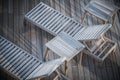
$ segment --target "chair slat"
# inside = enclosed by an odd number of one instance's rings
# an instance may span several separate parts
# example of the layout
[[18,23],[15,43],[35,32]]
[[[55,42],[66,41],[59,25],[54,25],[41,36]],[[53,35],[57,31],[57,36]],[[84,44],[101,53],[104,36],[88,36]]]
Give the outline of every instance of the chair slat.
[[42,9],[44,11],[41,12],[41,9],[40,11],[41,13],[36,14],[38,16],[35,16],[33,20],[37,22],[38,22],[46,15],[49,10],[50,9],[46,7]]
[[50,14],[48,14],[41,20],[40,20],[39,24],[43,25],[44,23],[54,12],[52,9],[49,13]]

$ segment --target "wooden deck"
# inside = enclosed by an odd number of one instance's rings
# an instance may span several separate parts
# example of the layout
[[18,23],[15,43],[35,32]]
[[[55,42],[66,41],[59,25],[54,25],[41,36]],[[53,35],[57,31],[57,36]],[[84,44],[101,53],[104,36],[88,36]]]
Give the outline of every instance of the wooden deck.
[[[82,15],[83,10],[82,8],[90,1],[88,0],[0,0],[0,34],[6,37],[10,40],[14,42],[18,45],[37,57],[41,60],[43,59],[46,47],[45,48],[45,43],[49,41],[49,40],[53,38],[53,36],[46,32],[29,23],[28,23],[25,25],[23,24],[24,20],[24,15],[36,5],[40,2],[42,1],[52,7],[58,10],[62,13],[75,19],[79,22],[81,22],[81,17],[82,19],[83,13]],[[116,52],[109,55],[109,57],[107,57],[103,63],[99,63],[90,57],[84,54],[83,57],[82,66],[75,65],[72,61],[70,62],[69,67],[68,77],[72,79],[73,80],[120,80],[120,37],[120,10],[118,14],[117,12],[115,27],[114,25],[107,33],[106,36],[115,41],[116,43],[117,41],[117,48]],[[100,24],[103,22],[91,15],[93,17],[88,16],[85,23],[87,25],[91,25]],[[0,79],[3,80],[13,80],[15,79],[11,77],[7,74],[3,72],[4,71],[0,69]],[[34,46],[29,46],[29,48],[26,48],[26,44],[25,46],[26,40],[28,41],[29,39],[30,43],[30,44],[34,44],[36,46],[35,51],[36,49],[39,53],[33,51]],[[51,52],[49,55],[49,59],[57,58],[58,56]],[[118,0],[113,0],[116,1],[115,5],[116,4],[120,5],[120,1]],[[23,35],[25,40],[22,40],[24,41],[21,41],[21,36],[19,35]],[[79,60],[79,57],[75,57],[75,60]],[[49,77],[48,80],[52,80],[52,77]],[[16,38],[16,34],[18,34],[18,38]],[[108,0],[111,1],[113,1],[112,0]],[[60,68],[63,69],[63,67]]]

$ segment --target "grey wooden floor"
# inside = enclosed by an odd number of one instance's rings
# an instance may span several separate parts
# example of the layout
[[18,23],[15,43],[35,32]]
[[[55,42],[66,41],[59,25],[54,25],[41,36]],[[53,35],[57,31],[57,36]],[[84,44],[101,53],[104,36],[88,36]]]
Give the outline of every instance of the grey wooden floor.
[[[18,45],[37,57],[41,60],[43,59],[45,50],[46,49],[45,44],[48,41],[53,38],[53,36],[46,32],[27,22],[27,24],[26,25],[22,24],[24,23],[24,15],[36,5],[40,2],[42,1],[43,2],[57,10],[58,10],[62,13],[75,19],[79,22],[81,22],[81,19],[83,15],[83,10],[82,8],[90,1],[88,0],[0,0],[0,34],[12,41],[16,43]],[[114,26],[107,32],[106,36],[113,40],[118,44],[116,52],[109,55],[109,56],[103,63],[99,63],[90,57],[84,54],[83,57],[82,66],[75,65],[72,61],[70,62],[69,67],[69,72],[68,77],[72,79],[73,80],[120,80],[120,37],[120,10],[116,17],[116,21],[115,26]],[[100,24],[103,22],[93,16],[88,16],[86,20],[85,25],[91,25]],[[0,79],[7,80],[13,80],[13,79],[1,70],[0,71]],[[53,59],[59,57],[50,51],[49,58],[49,59]],[[29,43],[30,46],[25,46],[26,40],[29,41],[30,45]],[[120,5],[120,4],[119,0],[113,0],[116,1],[115,5],[116,4]],[[79,57],[75,57],[76,62],[78,59],[79,61]],[[51,80],[52,80],[50,76],[48,79]],[[21,39],[21,34],[23,37],[23,39]],[[61,68],[64,72],[63,66]],[[39,51],[37,52],[33,51],[35,50]],[[112,0],[108,0],[111,1],[113,1]],[[31,45],[33,44],[34,46]]]

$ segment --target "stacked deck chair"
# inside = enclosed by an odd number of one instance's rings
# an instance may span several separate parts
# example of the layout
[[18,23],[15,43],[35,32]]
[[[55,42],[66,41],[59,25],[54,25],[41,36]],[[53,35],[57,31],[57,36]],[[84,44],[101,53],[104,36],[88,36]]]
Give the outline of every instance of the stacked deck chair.
[[[58,72],[57,78],[59,74],[60,77],[60,74],[56,69],[64,62],[65,58],[61,58],[46,62],[42,62],[35,57],[31,55],[13,43],[9,41],[1,36],[0,37],[0,68],[4,70],[6,72],[10,74],[17,79],[23,80],[27,80],[31,79],[40,78],[46,77],[50,75],[56,70],[57,74]],[[55,78],[57,79],[56,76]]]
[[[59,33],[63,31],[68,34],[72,36],[75,39],[83,42],[85,43],[87,42],[85,41],[90,41],[98,39],[100,39],[103,34],[107,32],[110,29],[111,25],[112,24],[106,24],[93,26],[89,27],[90,26],[84,26],[79,23],[73,19],[69,17],[68,17],[56,10],[41,2],[37,5],[30,11],[25,15],[25,20],[26,20],[42,29],[55,36],[59,34]],[[93,56],[93,55],[97,57],[97,59],[103,61],[102,57],[100,58],[96,55],[89,52],[89,55]],[[89,47],[86,46],[87,49],[90,50]],[[105,54],[104,56],[108,55],[109,54]],[[100,53],[101,55],[104,51],[101,53]],[[86,45],[88,44],[84,44]],[[107,48],[106,50],[108,50]]]

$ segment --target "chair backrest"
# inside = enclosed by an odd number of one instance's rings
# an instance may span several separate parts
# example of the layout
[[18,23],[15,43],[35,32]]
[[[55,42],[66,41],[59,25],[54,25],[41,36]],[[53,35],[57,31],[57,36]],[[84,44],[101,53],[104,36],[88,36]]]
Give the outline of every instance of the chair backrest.
[[[35,57],[31,55],[25,51],[24,50],[13,43],[9,41],[1,36],[0,37],[0,67],[3,68],[3,69],[14,77],[19,79],[23,79],[24,80],[30,78],[28,79],[32,78],[39,77],[46,75],[46,76],[51,74],[58,66],[60,66],[65,59],[66,58],[62,58],[51,61],[44,63],[43,63]],[[37,73],[38,71],[39,73],[39,74]]]
[[110,24],[104,24],[102,25],[96,25],[92,26],[84,27],[85,28],[81,30],[74,35],[76,36],[72,36],[77,40],[84,41],[96,40],[100,38],[100,37],[104,35],[104,33],[105,33],[113,26]]

